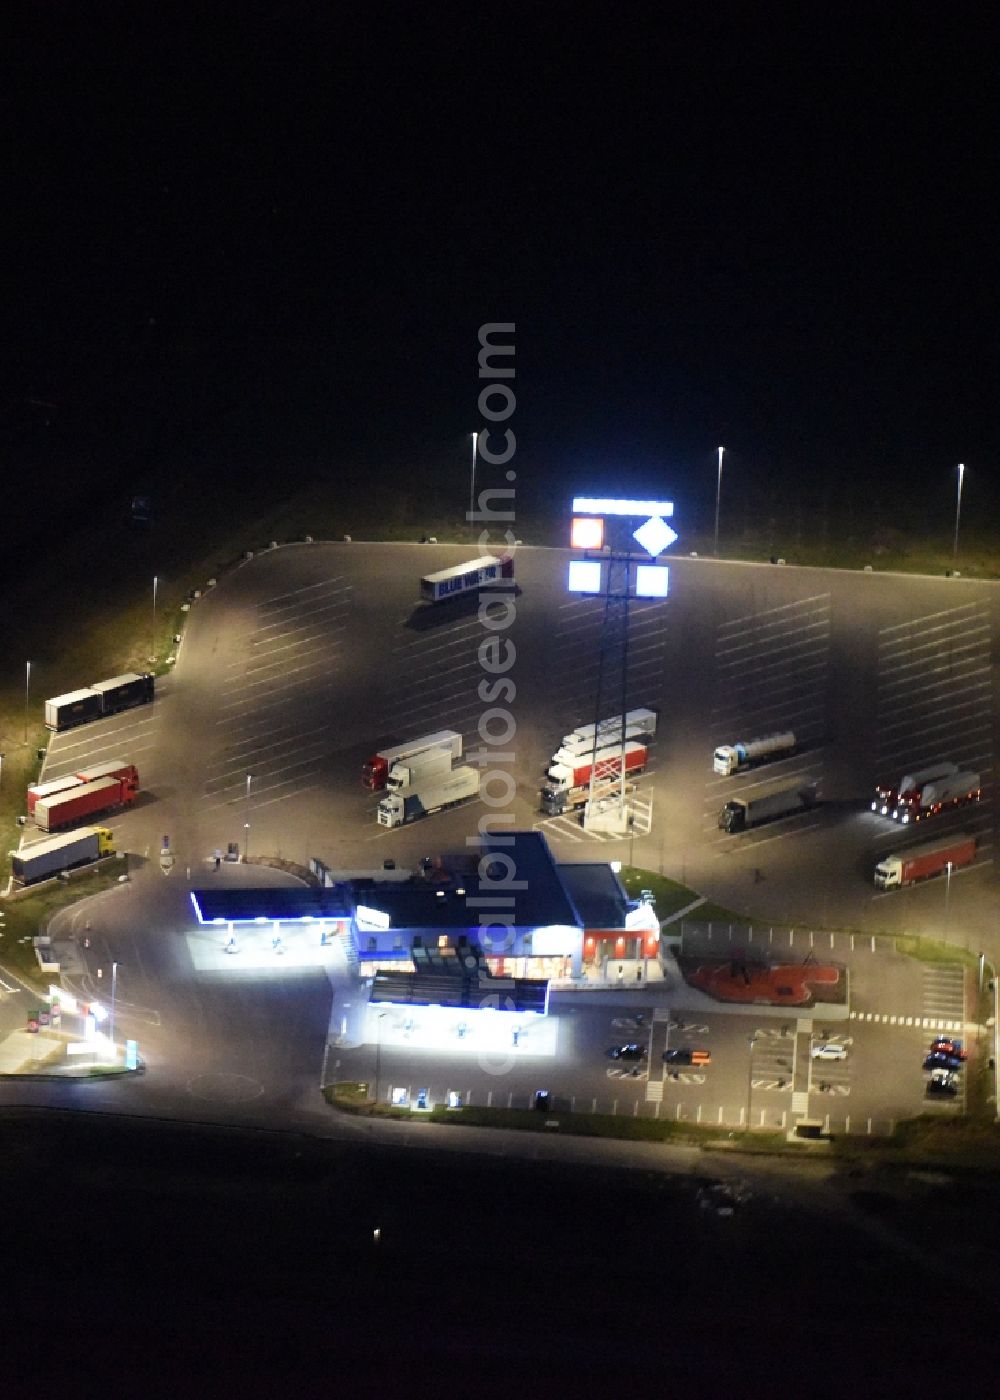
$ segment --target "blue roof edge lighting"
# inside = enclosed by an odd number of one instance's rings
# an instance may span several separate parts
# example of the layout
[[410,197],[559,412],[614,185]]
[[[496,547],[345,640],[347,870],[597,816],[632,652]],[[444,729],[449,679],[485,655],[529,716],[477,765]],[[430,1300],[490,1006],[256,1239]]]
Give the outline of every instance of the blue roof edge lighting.
[[655,516],[668,517],[673,515],[674,507],[672,502],[661,501],[579,497],[573,500],[573,512],[578,514],[624,516]]
[[203,915],[197,899],[196,890],[190,890],[189,895],[198,922],[204,924],[206,920]]

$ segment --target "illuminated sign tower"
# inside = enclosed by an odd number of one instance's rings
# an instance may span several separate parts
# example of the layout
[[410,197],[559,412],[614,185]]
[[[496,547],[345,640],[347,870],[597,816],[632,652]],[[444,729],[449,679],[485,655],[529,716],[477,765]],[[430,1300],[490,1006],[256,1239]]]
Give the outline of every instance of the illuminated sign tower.
[[[579,497],[574,499],[571,545],[584,556],[569,563],[568,590],[604,596],[604,616],[600,639],[593,756],[588,800],[584,812],[584,827],[627,836],[630,820],[626,799],[626,759],[628,696],[629,609],[631,597],[666,599],[669,586],[669,569],[656,561],[678,538],[666,519],[674,514],[672,502]],[[597,763],[598,726],[610,713],[621,715],[619,752],[613,757]]]

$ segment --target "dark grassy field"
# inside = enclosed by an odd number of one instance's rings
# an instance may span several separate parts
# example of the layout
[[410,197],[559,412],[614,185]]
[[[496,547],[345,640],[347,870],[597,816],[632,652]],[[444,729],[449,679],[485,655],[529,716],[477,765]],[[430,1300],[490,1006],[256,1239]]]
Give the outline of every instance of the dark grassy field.
[[902,1194],[871,1185],[787,1188],[773,1175],[743,1182],[733,1216],[716,1213],[711,1158],[698,1178],[479,1159],[451,1153],[335,1146],[295,1137],[16,1113],[0,1116],[0,1171],[6,1186],[4,1368],[13,1394],[27,1383],[70,1384],[74,1394],[161,1395],[569,1395],[798,1394],[880,1396],[888,1383],[920,1397],[960,1382],[968,1394],[998,1358],[995,1257],[967,1257],[960,1285],[952,1256],[938,1260],[931,1217],[955,1235],[975,1236],[977,1218],[995,1212],[996,1198],[980,1185],[964,1210],[962,1194],[941,1184]]

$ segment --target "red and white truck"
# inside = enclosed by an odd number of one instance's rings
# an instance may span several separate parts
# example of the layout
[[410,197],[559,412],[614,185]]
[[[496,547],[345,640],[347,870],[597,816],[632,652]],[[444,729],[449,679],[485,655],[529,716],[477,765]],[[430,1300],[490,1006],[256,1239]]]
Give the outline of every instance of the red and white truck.
[[923,786],[929,782],[955,775],[959,771],[956,764],[946,761],[941,761],[903,776],[897,786],[878,784],[875,791],[875,796],[871,803],[871,811],[897,820],[900,815],[901,802],[905,802],[914,794],[918,795]]
[[[583,805],[588,799],[592,771],[596,766],[599,779],[613,780],[620,775],[623,753],[621,743],[598,750],[596,754],[577,757],[574,762],[564,761],[553,763],[546,775],[546,782],[540,793],[540,809],[548,815],[556,815]],[[624,745],[624,768],[626,774],[637,775],[643,771],[648,761],[648,748],[635,740]]]
[[495,585],[502,580],[514,580],[514,560],[512,554],[499,557],[487,555],[422,577],[420,588],[422,601],[433,603],[474,591],[485,586]]
[[58,831],[80,820],[129,805],[134,801],[138,791],[137,772],[135,782],[129,777],[106,776],[86,782],[50,796],[39,798],[35,801],[33,815],[36,825],[46,831]]
[[139,786],[139,775],[136,767],[121,760],[111,760],[45,782],[29,786],[27,790],[27,808],[29,817],[34,817],[36,803],[98,779],[106,777],[115,777],[126,781],[137,790]]
[[462,735],[454,731],[445,730],[429,734],[396,746],[383,748],[367,759],[362,768],[362,784],[370,790],[379,791],[386,787],[390,771],[397,764],[403,764],[431,750],[445,750],[450,754],[449,764],[462,756]]
[[924,783],[917,791],[906,794],[899,799],[896,818],[904,825],[921,821],[950,809],[981,800],[981,778],[977,772],[963,771]]
[[976,856],[976,837],[969,835],[960,835],[914,847],[907,851],[887,856],[874,868],[874,884],[882,890],[896,889],[939,874],[947,870],[949,866],[953,869],[971,864]]

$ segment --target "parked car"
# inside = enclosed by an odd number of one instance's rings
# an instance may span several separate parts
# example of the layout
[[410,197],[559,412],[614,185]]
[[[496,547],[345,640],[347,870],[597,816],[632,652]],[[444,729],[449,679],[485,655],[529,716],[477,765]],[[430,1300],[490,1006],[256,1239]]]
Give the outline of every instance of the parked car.
[[619,1059],[635,1061],[645,1058],[647,1052],[645,1047],[637,1043],[632,1042],[610,1048],[607,1052],[607,1056],[612,1059]]
[[942,1095],[954,1097],[958,1091],[956,1082],[953,1074],[941,1071],[935,1071],[929,1080],[927,1086],[927,1093],[933,1095]]
[[664,1063],[670,1064],[693,1065],[708,1065],[711,1061],[711,1053],[707,1050],[681,1047],[674,1049],[669,1049],[663,1052],[662,1059]]
[[811,1055],[814,1060],[841,1061],[847,1059],[847,1050],[844,1045],[834,1042],[823,1042],[812,1045]]
[[957,1056],[938,1051],[931,1054],[924,1059],[923,1067],[926,1071],[941,1068],[953,1071],[961,1070],[964,1062]]
[[931,1053],[939,1053],[950,1054],[963,1061],[968,1058],[968,1053],[963,1047],[963,1041],[944,1037],[938,1037],[931,1042],[930,1049]]
[[551,1096],[549,1091],[540,1089],[536,1091],[533,1096],[533,1108],[538,1111],[548,1112],[551,1105]]

